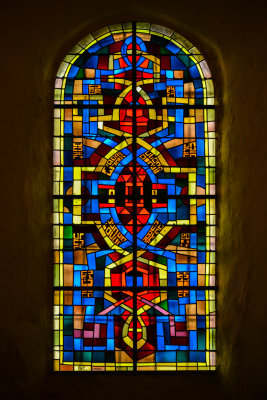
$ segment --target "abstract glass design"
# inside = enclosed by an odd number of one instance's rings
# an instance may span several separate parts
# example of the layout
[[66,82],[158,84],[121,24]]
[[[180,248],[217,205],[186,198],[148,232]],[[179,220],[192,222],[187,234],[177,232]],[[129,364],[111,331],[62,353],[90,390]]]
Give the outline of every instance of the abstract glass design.
[[65,58],[59,69],[55,85],[54,174],[54,363],[55,371],[150,371],[215,370],[215,119],[213,86],[208,66],[202,54],[189,42],[177,33],[160,26],[140,22],[112,25],[91,34],[75,46]]

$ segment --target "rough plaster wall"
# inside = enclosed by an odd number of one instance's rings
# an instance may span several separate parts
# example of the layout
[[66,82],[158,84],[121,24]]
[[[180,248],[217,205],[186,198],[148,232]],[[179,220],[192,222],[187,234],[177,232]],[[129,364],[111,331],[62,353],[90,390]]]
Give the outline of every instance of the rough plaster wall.
[[[246,6],[243,1],[180,1],[165,0],[156,4],[151,0],[136,0],[133,5],[128,1],[103,1],[76,0],[73,4],[68,0],[29,2],[14,0],[5,2],[1,9],[2,18],[1,105],[1,200],[2,204],[1,231],[1,331],[0,353],[1,365],[1,399],[41,399],[86,398],[91,399],[160,398],[172,395],[174,399],[213,399],[244,398],[263,399],[266,395],[266,315],[265,287],[266,283],[265,239],[266,167],[266,82],[263,77],[266,64],[266,11],[258,0]],[[60,62],[71,47],[86,34],[109,23],[134,20],[150,21],[170,27],[187,37],[206,55],[214,77],[218,101],[218,222],[218,282],[220,289],[218,295],[218,369],[217,373],[147,374],[140,375],[76,374],[56,374],[52,372],[52,293],[51,188],[52,106],[54,77]]]

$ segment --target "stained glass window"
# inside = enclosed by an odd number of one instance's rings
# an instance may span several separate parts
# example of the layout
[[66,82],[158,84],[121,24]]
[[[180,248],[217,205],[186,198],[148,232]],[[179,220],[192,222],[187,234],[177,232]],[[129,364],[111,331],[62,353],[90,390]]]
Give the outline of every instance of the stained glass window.
[[216,364],[215,359],[215,118],[213,85],[208,65],[199,50],[180,35],[163,27],[140,22],[111,25],[89,35],[72,49],[60,66],[55,83],[54,142],[54,370],[59,371],[158,371],[213,370]]

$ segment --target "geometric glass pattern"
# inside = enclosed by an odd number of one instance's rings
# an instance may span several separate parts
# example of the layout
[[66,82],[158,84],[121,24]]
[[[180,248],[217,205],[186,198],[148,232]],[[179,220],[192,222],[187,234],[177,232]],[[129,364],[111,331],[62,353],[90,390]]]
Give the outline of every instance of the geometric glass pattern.
[[159,371],[212,370],[216,369],[215,352],[215,117],[213,84],[208,66],[202,54],[186,39],[169,29],[148,23],[133,22],[111,25],[88,36],[76,45],[65,58],[58,71],[55,86],[54,139],[54,370],[59,371]]

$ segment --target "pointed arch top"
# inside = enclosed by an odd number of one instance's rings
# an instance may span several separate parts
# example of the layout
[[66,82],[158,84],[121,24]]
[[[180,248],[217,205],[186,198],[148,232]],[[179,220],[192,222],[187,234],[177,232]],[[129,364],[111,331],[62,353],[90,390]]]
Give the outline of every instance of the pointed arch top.
[[[202,80],[203,90],[203,105],[214,105],[214,88],[210,70],[203,54],[191,42],[181,35],[170,29],[159,25],[142,22],[136,22],[136,33],[145,38],[154,36],[160,39],[164,40],[164,46],[173,54],[182,60],[191,72],[192,77],[198,77]],[[71,69],[82,55],[87,52],[92,55],[112,42],[116,43],[124,37],[131,36],[133,31],[133,23],[114,24],[98,30],[86,36],[71,49],[62,62],[58,70],[57,75],[54,98],[56,102],[64,99],[65,79],[75,77],[75,70]]]

